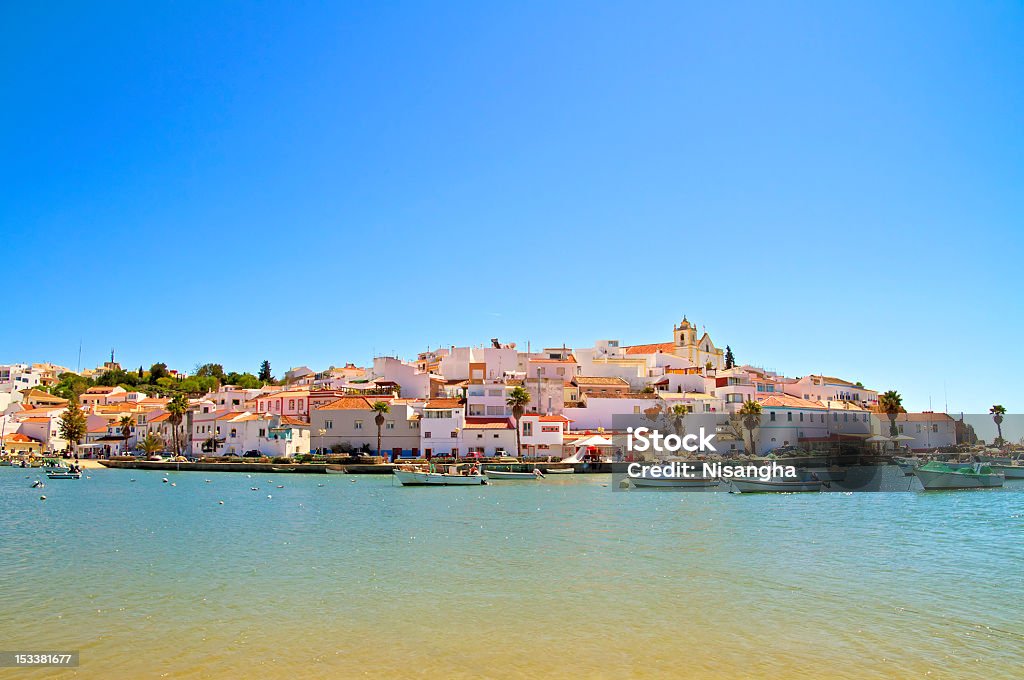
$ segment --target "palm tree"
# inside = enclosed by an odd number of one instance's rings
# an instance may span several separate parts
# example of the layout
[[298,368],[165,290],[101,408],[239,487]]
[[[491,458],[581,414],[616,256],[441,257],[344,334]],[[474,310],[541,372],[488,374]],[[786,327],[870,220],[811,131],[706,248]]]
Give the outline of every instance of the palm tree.
[[162,451],[164,447],[164,443],[160,436],[155,433],[149,433],[139,442],[139,446],[144,453],[148,456]]
[[180,455],[181,451],[179,428],[189,407],[188,399],[183,394],[176,395],[168,404],[167,409],[169,415],[168,419],[172,428],[172,436],[175,455]]
[[680,404],[676,404],[671,407],[670,411],[672,418],[673,427],[676,435],[681,437],[685,434],[684,419],[688,412],[688,408],[684,405]]
[[752,400],[746,400],[738,412],[741,417],[744,428],[748,430],[750,437],[750,451],[751,455],[756,455],[756,451],[754,439],[754,429],[759,426],[762,412],[762,407],[759,402]]
[[531,398],[530,393],[521,386],[517,386],[509,391],[506,403],[511,410],[516,426],[517,457],[521,457],[521,444],[520,421]]
[[1005,407],[997,404],[992,406],[989,413],[993,415],[993,419],[997,426],[998,435],[997,442],[997,446],[1001,446],[1003,443],[1003,439],[1001,431],[1001,423],[1003,422],[1003,418],[1006,413]]
[[128,450],[128,441],[130,437],[132,429],[135,425],[135,419],[130,415],[124,415],[119,421],[120,431],[124,441],[124,453],[127,454]]
[[377,429],[377,455],[381,455],[382,437],[382,429],[385,422],[385,414],[390,413],[390,405],[387,401],[378,400],[373,403],[370,408],[376,415],[374,419]]
[[893,389],[879,395],[879,407],[882,412],[886,413],[890,422],[889,437],[897,437],[899,433],[896,423],[897,415],[903,410],[902,405],[902,397]]

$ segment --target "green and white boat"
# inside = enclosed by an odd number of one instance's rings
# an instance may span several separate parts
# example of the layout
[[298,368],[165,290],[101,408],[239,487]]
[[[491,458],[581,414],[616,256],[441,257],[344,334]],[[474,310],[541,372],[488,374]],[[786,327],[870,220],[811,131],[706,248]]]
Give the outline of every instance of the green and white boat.
[[979,463],[966,467],[955,468],[942,462],[932,461],[914,470],[914,474],[921,482],[925,490],[989,488],[1002,487],[1005,479],[1004,475],[995,471],[992,467]]

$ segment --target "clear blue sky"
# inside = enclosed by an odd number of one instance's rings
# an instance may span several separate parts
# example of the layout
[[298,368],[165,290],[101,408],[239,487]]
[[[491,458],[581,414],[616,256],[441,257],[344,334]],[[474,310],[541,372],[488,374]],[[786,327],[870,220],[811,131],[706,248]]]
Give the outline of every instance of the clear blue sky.
[[603,337],[630,343],[664,341],[684,312],[745,361],[792,374],[826,372],[903,392],[909,406],[974,410],[999,402],[1021,411],[1024,198],[1024,6],[1009,1],[888,3],[617,3],[4,3],[0,9],[0,212],[6,288],[0,362],[51,360],[75,367],[81,337],[84,366],[99,364],[113,346],[126,367],[161,361],[184,369],[215,359],[231,370],[253,370],[267,357],[278,374],[289,365],[366,364],[375,352],[411,356],[428,346],[482,343],[495,336],[522,344],[586,346]]

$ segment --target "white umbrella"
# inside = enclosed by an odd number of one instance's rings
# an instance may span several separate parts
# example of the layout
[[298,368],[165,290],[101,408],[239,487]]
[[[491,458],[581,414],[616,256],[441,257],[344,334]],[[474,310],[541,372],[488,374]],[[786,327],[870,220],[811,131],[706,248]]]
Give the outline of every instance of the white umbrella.
[[890,438],[885,436],[879,435],[875,435],[868,438],[864,441],[871,443],[877,443],[886,442],[890,441]]
[[903,434],[901,434],[891,438],[891,441],[897,442],[904,441],[914,441],[914,437]]

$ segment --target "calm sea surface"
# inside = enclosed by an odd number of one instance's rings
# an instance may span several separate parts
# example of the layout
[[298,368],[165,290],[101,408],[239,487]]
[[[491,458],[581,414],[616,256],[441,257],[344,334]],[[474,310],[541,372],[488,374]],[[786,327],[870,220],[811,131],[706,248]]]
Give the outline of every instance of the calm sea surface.
[[400,488],[383,476],[168,473],[172,486],[157,472],[96,470],[81,480],[49,480],[41,491],[29,487],[37,472],[0,467],[0,649],[80,650],[78,669],[0,670],[0,677],[170,678],[467,677],[562,677],[1017,678],[1024,677],[1024,493],[968,492],[754,495],[612,492],[609,476],[578,476],[473,488]]

